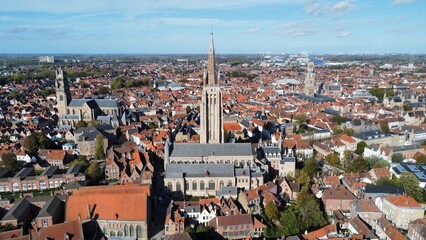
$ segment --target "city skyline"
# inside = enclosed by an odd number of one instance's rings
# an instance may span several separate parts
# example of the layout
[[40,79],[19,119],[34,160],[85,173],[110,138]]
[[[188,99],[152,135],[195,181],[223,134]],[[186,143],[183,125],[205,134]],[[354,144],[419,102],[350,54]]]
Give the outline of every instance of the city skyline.
[[366,1],[343,0],[339,1],[249,0],[226,1],[222,0],[212,2],[179,0],[180,1],[160,0],[138,2],[130,1],[74,1],[70,4],[65,5],[46,0],[34,2],[21,0],[12,2],[1,3],[0,18],[0,53],[83,53],[102,54],[106,53],[167,54],[175,54],[204,53],[208,47],[206,40],[211,29],[215,34],[217,54],[238,53],[296,53],[304,51],[311,53],[403,53],[420,54],[426,52],[423,40],[426,36],[426,30],[422,25],[426,20],[422,10],[426,5],[424,1],[406,0]]

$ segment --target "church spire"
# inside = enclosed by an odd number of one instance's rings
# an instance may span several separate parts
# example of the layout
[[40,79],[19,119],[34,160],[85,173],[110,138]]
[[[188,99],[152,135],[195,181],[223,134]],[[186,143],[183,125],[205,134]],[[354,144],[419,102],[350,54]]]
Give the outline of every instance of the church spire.
[[209,51],[208,59],[207,74],[205,81],[205,84],[208,85],[218,85],[218,80],[216,76],[215,65],[215,51],[214,46],[213,33],[211,32],[210,46]]

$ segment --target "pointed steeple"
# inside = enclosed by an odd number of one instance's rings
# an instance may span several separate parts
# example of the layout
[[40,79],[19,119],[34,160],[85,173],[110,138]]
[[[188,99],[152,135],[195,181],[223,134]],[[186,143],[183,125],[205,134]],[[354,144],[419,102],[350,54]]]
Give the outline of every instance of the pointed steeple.
[[206,85],[218,85],[215,68],[215,54],[214,45],[213,34],[211,31],[211,36],[209,52],[208,58],[207,75],[205,82]]

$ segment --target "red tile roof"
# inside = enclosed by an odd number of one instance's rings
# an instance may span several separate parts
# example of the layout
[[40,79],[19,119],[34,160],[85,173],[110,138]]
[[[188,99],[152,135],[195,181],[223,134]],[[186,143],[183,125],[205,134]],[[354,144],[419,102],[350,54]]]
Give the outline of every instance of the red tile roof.
[[118,219],[130,221],[146,221],[148,217],[147,215],[148,207],[148,197],[150,194],[149,186],[143,185],[130,184],[128,185],[106,186],[86,187],[74,192],[69,197],[66,203],[66,220],[69,221],[78,219],[79,214],[82,219],[89,219],[87,206],[90,206],[90,211],[92,211],[92,217],[108,220],[115,220],[117,216]]

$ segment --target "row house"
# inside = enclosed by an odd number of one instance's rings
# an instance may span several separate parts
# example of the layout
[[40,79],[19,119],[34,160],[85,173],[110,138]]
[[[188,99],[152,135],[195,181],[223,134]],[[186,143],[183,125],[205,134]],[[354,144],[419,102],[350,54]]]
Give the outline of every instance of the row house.
[[70,168],[64,173],[59,173],[59,168],[54,166],[50,166],[45,169],[39,176],[35,176],[34,168],[24,168],[13,177],[9,178],[4,178],[0,179],[0,192],[22,192],[34,190],[38,190],[40,191],[48,189],[54,189],[60,187],[63,183],[67,183],[73,181],[84,181],[86,178],[84,174],[80,173],[82,169],[80,165],[75,165]]

